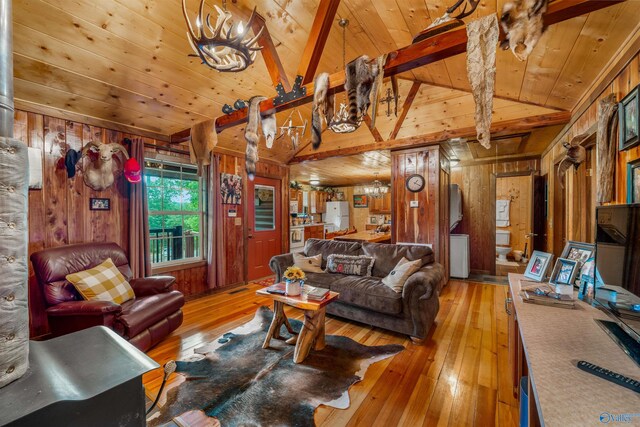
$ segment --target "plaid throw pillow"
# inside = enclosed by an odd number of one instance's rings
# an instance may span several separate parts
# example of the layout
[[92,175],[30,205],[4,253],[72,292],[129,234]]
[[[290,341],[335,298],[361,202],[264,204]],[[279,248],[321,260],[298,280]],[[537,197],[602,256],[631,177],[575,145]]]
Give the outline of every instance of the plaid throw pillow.
[[117,304],[121,304],[135,297],[134,291],[110,258],[93,268],[80,272],[67,275],[66,278],[78,291],[86,300],[103,301],[109,301]]

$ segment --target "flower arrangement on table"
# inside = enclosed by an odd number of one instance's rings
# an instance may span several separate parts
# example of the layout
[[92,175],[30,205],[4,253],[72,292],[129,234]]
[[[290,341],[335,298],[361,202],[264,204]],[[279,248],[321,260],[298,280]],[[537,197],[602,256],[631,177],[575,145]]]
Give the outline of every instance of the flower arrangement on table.
[[300,268],[295,266],[291,266],[286,269],[283,275],[284,278],[288,281],[305,280],[306,278],[305,272],[301,269]]

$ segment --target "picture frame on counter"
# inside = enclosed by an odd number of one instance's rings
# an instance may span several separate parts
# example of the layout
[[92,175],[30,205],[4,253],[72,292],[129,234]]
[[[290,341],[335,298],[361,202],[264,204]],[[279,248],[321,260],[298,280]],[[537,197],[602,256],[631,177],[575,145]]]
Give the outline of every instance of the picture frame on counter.
[[524,274],[525,277],[533,281],[542,282],[546,276],[546,272],[547,272],[552,260],[553,256],[552,254],[540,251],[534,251],[532,254]]
[[550,279],[550,283],[557,285],[569,285],[573,286],[577,275],[580,268],[579,261],[563,258],[558,258],[554,266]]
[[573,241],[568,241],[565,246],[561,255],[560,258],[572,260],[577,261],[580,267],[588,260],[595,255],[595,245],[589,243]]

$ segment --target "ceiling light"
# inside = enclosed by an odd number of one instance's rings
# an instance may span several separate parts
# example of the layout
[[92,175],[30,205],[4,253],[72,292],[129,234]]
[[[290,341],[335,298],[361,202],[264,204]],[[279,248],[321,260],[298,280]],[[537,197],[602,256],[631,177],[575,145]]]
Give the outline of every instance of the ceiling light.
[[365,194],[377,199],[383,197],[389,190],[388,185],[383,183],[377,179],[378,173],[374,173],[376,178],[372,184],[364,188]]
[[320,184],[320,181],[317,179],[311,179],[310,181],[310,185],[316,186]]

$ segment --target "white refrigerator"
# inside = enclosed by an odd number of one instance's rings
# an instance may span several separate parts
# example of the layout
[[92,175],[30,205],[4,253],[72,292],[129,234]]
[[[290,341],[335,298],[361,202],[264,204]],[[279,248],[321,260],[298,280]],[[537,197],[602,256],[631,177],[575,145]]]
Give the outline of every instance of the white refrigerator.
[[323,221],[326,223],[335,225],[335,230],[343,230],[349,228],[349,205],[347,201],[336,201],[334,202],[327,202],[326,207],[326,211],[323,217]]

